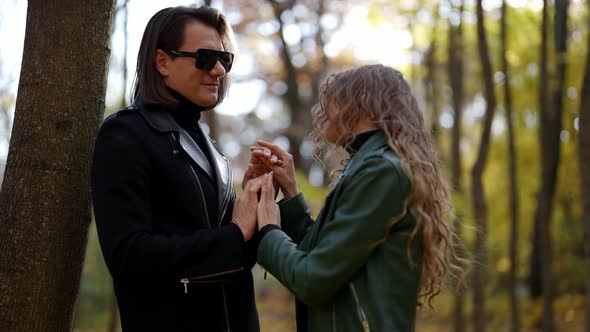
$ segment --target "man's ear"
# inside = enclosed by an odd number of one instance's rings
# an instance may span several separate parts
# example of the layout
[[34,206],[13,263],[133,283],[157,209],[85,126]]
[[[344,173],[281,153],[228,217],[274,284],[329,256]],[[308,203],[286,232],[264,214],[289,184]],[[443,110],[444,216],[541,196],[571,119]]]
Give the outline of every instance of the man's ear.
[[155,50],[154,60],[154,64],[159,73],[164,77],[167,77],[169,74],[169,67],[168,69],[169,61],[171,60],[170,56],[160,49]]

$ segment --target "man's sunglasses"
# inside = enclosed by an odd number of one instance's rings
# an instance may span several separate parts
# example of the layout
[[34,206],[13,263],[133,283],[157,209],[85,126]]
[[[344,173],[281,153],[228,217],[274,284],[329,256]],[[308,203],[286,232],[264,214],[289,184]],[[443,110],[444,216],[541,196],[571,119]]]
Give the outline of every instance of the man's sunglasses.
[[195,64],[198,69],[206,71],[211,71],[215,66],[218,60],[224,68],[226,72],[230,71],[233,63],[234,54],[228,52],[209,49],[199,49],[195,52],[180,51],[176,50],[168,51],[169,54],[181,57],[190,57],[195,59]]

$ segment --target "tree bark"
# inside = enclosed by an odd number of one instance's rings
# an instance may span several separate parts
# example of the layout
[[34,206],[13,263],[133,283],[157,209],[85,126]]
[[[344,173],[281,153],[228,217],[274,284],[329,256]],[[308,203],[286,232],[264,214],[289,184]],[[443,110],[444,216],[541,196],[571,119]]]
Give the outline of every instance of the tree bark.
[[519,223],[518,219],[519,209],[519,205],[517,191],[517,179],[515,139],[514,134],[512,116],[512,97],[511,93],[509,65],[507,58],[507,1],[503,0],[502,4],[501,25],[501,54],[502,66],[505,78],[504,81],[504,98],[506,122],[507,126],[508,144],[509,195],[510,217],[511,221],[510,240],[509,250],[510,256],[509,289],[511,308],[511,332],[518,332],[520,329],[520,311],[516,289],[517,283],[517,266],[518,258],[517,247],[518,249]]
[[[203,121],[208,125],[209,129],[209,135],[213,140],[217,141],[219,138],[218,128],[217,121],[217,115],[214,110],[210,110],[210,111],[202,113],[203,117]],[[211,7],[213,1],[209,0],[204,0],[203,3],[206,6]]]
[[438,147],[439,141],[439,135],[440,131],[439,124],[440,108],[438,103],[439,99],[439,93],[437,81],[437,62],[436,55],[438,47],[438,43],[437,39],[439,22],[440,21],[439,8],[439,3],[437,2],[434,6],[433,12],[435,16],[433,28],[431,32],[432,40],[431,38],[430,46],[426,51],[424,57],[425,61],[424,62],[427,72],[424,80],[424,84],[431,109],[431,132],[434,140],[434,144]]
[[[463,42],[463,24],[462,15],[464,4],[462,0],[459,8],[460,18],[458,26],[449,25],[449,77],[453,95],[452,101],[454,112],[454,119],[451,136],[451,161],[452,183],[455,195],[463,197],[463,188],[461,179],[462,173],[462,167],[460,147],[462,124],[464,89]],[[464,310],[464,294],[461,290],[454,292],[453,315],[453,321],[454,331],[459,332],[465,331]],[[453,224],[454,230],[459,239],[462,235],[462,228],[461,224],[463,211],[458,211]]]
[[[543,0],[543,4],[541,28],[540,68],[539,85],[539,112],[541,120],[539,135],[539,143],[541,141],[540,152],[543,157],[543,150],[546,145],[547,134],[545,127],[546,120],[544,118],[549,105],[549,90],[547,74],[548,74],[547,64],[548,52],[548,7],[547,0]],[[543,293],[541,264],[542,258],[541,247],[542,242],[541,235],[542,231],[541,220],[541,210],[536,209],[534,217],[533,240],[532,238],[533,247],[531,257],[529,281],[530,293],[531,297],[536,298],[540,297]],[[537,205],[541,204],[541,191],[537,195]],[[546,164],[541,163],[542,173]]]
[[[579,115],[579,140],[578,142],[579,166],[581,178],[581,188],[583,207],[583,213],[582,217],[584,233],[584,245],[585,277],[586,306],[585,307],[585,331],[590,332],[590,304],[587,303],[590,298],[590,166],[590,149],[588,148],[590,145],[590,33],[588,37],[585,71],[581,94],[581,101]],[[590,27],[590,16],[588,19],[588,27]],[[588,3],[590,8],[590,1]]]
[[476,261],[474,265],[473,278],[473,324],[474,331],[485,331],[486,324],[485,309],[485,286],[487,282],[487,272],[485,268],[487,265],[487,204],[486,204],[484,187],[482,179],[485,168],[489,150],[491,129],[493,119],[496,106],[496,100],[494,89],[493,77],[487,42],[487,35],[485,31],[484,16],[482,0],[478,0],[476,12],[477,14],[477,26],[478,50],[481,61],[485,97],[486,101],[486,105],[479,151],[474,165],[471,171],[471,187],[474,218],[476,223],[476,232],[474,254]]
[[29,0],[23,57],[14,124],[3,187],[0,193],[0,282],[0,331],[63,331],[71,329],[87,237],[91,199],[89,177],[92,150],[97,129],[104,113],[107,71],[115,1],[41,0]]
[[284,23],[281,16],[285,8],[291,4],[285,3],[274,0],[268,0],[272,7],[279,26],[279,38],[281,42],[281,59],[286,75],[287,92],[285,94],[285,100],[290,111],[291,115],[291,125],[286,134],[289,140],[290,146],[290,152],[294,157],[294,164],[297,169],[303,169],[305,165],[304,160],[300,154],[300,150],[303,138],[307,134],[305,128],[306,116],[309,112],[302,110],[304,103],[299,93],[299,86],[297,82],[297,71],[292,61],[292,56],[284,36]]
[[567,32],[567,9],[569,5],[569,0],[555,0],[555,6],[554,33],[555,43],[557,75],[555,79],[556,84],[551,86],[552,90],[552,105],[547,109],[547,114],[542,114],[541,119],[542,134],[545,140],[541,142],[546,144],[542,147],[542,185],[537,208],[540,217],[541,233],[541,269],[543,296],[543,312],[542,319],[544,332],[555,332],[555,325],[553,307],[555,288],[552,267],[552,256],[551,219],[553,208],[553,199],[555,195],[560,155],[560,135],[562,128],[563,100],[563,90],[566,70]]

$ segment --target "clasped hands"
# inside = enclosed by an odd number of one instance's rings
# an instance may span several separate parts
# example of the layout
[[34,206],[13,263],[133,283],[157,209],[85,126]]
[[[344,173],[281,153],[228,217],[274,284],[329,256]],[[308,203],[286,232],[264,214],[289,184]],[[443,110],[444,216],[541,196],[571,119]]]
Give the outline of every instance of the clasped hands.
[[235,203],[232,218],[232,222],[239,226],[246,241],[250,239],[255,232],[256,228],[261,229],[265,226],[271,224],[280,226],[280,215],[279,208],[275,201],[279,190],[283,193],[285,199],[289,199],[299,194],[294,171],[293,156],[276,145],[262,140],[257,140],[257,146],[250,147],[251,157],[242,182],[243,192]]

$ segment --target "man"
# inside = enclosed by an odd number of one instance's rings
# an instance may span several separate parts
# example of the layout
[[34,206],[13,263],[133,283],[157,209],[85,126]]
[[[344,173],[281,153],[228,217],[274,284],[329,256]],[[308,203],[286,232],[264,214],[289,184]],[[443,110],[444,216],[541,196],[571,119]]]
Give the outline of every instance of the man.
[[103,255],[112,276],[124,331],[259,331],[259,324],[255,303],[251,268],[255,262],[255,239],[257,195],[260,185],[253,181],[247,184],[243,195],[236,201],[231,179],[230,165],[225,156],[203,132],[198,122],[202,111],[211,110],[223,100],[228,84],[228,74],[233,62],[233,33],[225,17],[216,10],[206,7],[195,8],[175,7],[161,10],[153,16],[146,26],[138,56],[133,105],[106,119],[101,127],[96,142],[92,176],[95,216]]

